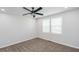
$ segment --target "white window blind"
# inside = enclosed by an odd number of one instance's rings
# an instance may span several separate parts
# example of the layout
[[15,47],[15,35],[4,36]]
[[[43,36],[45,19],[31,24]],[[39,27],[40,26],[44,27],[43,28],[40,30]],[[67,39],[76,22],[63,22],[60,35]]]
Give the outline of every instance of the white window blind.
[[43,32],[50,32],[50,19],[49,18],[45,18],[44,20],[43,18],[43,24],[42,22],[43,26]]
[[62,17],[54,17],[56,18],[50,17],[52,18],[47,18],[43,19],[43,24],[42,22],[43,26],[43,32],[48,32],[49,34],[49,32],[57,34],[61,34],[62,32]]
[[57,17],[55,18],[51,18],[51,32],[54,33],[61,34],[62,32],[62,17]]

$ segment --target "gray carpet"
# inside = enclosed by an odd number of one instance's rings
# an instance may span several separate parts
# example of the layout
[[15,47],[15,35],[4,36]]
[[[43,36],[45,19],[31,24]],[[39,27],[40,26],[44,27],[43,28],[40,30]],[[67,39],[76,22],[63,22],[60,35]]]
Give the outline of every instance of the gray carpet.
[[0,49],[0,52],[78,52],[79,50],[79,49],[77,49],[66,46],[59,44],[57,44],[57,43],[45,40],[43,39],[38,38],[30,40],[17,44],[13,45]]

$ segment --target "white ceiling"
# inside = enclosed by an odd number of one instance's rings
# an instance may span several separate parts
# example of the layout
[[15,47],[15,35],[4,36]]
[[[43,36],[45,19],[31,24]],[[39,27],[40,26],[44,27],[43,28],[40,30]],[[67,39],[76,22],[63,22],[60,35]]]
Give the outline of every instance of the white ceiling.
[[[22,14],[26,13],[30,13],[26,10],[22,9],[22,7],[0,7],[0,13],[3,13],[13,15],[18,15],[22,16]],[[71,7],[67,8],[61,7],[43,7],[43,9],[38,12],[45,14],[43,15],[46,16],[57,13],[67,10],[69,10],[77,7]],[[44,17],[42,16],[37,15],[36,18],[39,17]],[[1,11],[1,9],[5,9],[5,11]],[[31,7],[26,7],[29,9],[31,9]],[[32,17],[31,15],[25,15],[27,16],[31,16]],[[37,9],[37,8],[38,7],[34,8]],[[25,17],[25,16],[24,16],[24,17]]]

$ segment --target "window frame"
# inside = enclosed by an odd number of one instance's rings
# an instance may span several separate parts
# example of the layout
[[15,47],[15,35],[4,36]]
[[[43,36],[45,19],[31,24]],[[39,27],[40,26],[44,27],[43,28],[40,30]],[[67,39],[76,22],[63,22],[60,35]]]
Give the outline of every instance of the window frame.
[[[42,26],[42,32],[47,33],[59,34],[62,34],[62,28],[61,29],[61,33],[57,33],[56,31],[56,33],[52,32],[52,19],[57,18],[61,18],[62,23],[61,21],[61,27],[62,27],[63,19],[63,17],[62,16],[58,16],[54,17],[51,16],[49,17],[44,18],[43,20],[45,20],[47,18],[49,18],[47,20],[49,20],[49,32],[47,32],[43,31],[43,25]],[[43,23],[43,21],[42,21],[42,25]]]

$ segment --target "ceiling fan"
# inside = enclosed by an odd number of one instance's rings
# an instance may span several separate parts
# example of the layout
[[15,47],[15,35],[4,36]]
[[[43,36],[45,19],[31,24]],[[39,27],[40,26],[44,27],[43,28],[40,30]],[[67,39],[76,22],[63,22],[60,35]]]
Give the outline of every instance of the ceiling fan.
[[42,15],[43,17],[43,14],[42,13],[38,13],[38,11],[42,10],[44,8],[40,7],[35,10],[35,8],[34,7],[30,7],[33,9],[31,10],[25,7],[22,8],[26,10],[30,12],[28,13],[23,14],[23,16],[30,14],[35,18],[36,15]]

